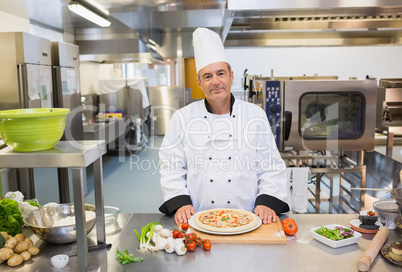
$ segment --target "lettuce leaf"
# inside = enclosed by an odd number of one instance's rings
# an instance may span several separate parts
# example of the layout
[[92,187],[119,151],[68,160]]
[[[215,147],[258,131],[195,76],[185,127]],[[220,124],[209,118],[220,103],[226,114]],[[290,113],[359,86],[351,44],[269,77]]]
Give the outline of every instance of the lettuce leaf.
[[28,200],[27,202],[32,206],[40,208],[43,207],[38,203],[37,199],[33,199],[35,200]]
[[22,232],[21,227],[22,229],[23,223],[24,225],[22,218],[21,213],[18,207],[18,203],[14,200],[10,199],[2,199],[4,200],[0,200],[0,231],[4,231],[10,235],[14,236],[17,234]]

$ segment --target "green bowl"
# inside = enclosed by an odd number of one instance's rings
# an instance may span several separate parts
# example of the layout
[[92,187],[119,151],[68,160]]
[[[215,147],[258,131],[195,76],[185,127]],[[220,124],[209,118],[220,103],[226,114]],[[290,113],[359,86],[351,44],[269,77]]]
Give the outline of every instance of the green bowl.
[[61,138],[64,132],[66,122],[66,118],[70,111],[69,109],[59,108],[34,108],[32,109],[20,109],[0,111],[0,135],[5,143],[18,152],[29,152],[45,150],[53,148],[55,145]]

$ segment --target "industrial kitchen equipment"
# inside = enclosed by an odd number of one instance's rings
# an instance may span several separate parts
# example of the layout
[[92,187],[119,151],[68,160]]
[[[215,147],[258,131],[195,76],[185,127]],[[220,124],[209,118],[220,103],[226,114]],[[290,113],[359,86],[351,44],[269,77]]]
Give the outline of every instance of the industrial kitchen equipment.
[[[54,97],[54,106],[58,108],[69,108],[71,112],[67,117],[65,131],[62,140],[75,141],[83,140],[84,138],[83,132],[82,113],[83,110],[81,102],[81,96],[79,75],[79,47],[72,44],[60,42],[52,42],[51,46],[52,52],[52,65]],[[60,203],[68,203],[70,200],[68,172],[66,168],[57,168],[58,175]]]
[[373,80],[267,80],[262,82],[263,86],[263,107],[267,114],[278,148],[282,151],[334,151],[365,150],[370,151],[374,149],[375,115],[377,82]]
[[377,91],[377,108],[376,125],[377,129],[388,130],[389,127],[402,127],[402,79],[381,79]]
[[105,139],[109,146],[109,149],[130,150],[136,150],[145,147],[148,143],[147,137],[150,135],[150,123],[151,105],[149,101],[147,82],[145,78],[129,78],[125,79],[105,79],[99,81],[98,97],[99,99],[99,116],[107,117],[108,116],[119,116],[114,118],[98,118],[95,124],[88,124],[84,125],[84,133],[85,137],[91,137],[95,139]]
[[[51,41],[34,35],[23,32],[4,32],[0,34],[0,70],[2,74],[2,78],[0,82],[0,93],[1,97],[0,104],[0,110],[16,109],[21,108],[50,108],[54,107],[53,98],[51,51]],[[32,169],[24,169],[18,169],[17,179],[19,190],[28,198],[34,198],[34,192],[33,173]]]
[[402,133],[402,79],[380,79],[377,91],[377,100],[376,129],[382,134],[385,130],[387,136],[386,151],[386,156],[392,157],[392,152],[394,141],[394,133]]
[[53,76],[54,102],[54,106],[60,108],[68,108],[71,110],[71,114],[67,117],[65,133],[65,140],[83,140],[82,110],[79,74],[79,47],[73,44],[58,42],[52,42],[52,54]]

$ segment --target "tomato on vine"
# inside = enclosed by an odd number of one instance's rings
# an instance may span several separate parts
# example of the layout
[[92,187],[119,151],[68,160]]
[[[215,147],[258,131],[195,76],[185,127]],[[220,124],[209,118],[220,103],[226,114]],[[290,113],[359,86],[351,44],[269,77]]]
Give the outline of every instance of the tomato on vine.
[[186,246],[188,251],[194,251],[196,247],[196,243],[194,241],[191,241],[187,242]]
[[173,238],[179,238],[179,236],[181,233],[181,232],[177,230],[173,230],[172,233]]
[[182,223],[180,226],[182,230],[187,230],[189,227],[188,223]]
[[211,250],[211,243],[208,239],[208,241],[205,241],[203,244],[203,246],[204,250],[209,251]]

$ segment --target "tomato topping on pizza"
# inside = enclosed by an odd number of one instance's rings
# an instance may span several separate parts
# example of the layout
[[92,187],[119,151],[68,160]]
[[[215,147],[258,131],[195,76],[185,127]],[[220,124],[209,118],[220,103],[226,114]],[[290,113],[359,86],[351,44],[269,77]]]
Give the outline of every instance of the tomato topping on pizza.
[[220,232],[236,232],[250,229],[254,227],[258,224],[258,217],[253,213],[244,210],[238,209],[211,209],[213,210],[208,210],[197,213],[194,219],[195,224],[201,228],[207,230],[215,231]]

